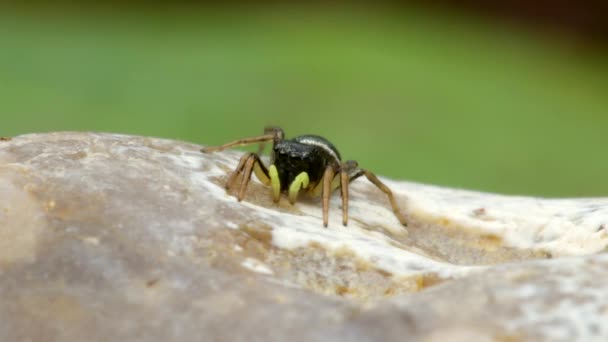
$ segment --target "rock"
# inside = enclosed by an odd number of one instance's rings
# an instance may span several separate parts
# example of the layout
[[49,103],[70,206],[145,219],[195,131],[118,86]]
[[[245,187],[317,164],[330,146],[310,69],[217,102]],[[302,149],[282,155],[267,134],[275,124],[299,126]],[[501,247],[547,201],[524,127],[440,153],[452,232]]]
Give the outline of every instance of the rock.
[[227,174],[234,168],[241,153],[234,151],[210,154],[199,153],[200,146],[169,140],[109,134],[77,133],[30,134],[0,141],[0,341],[97,341],[118,340],[141,341],[332,341],[420,340],[425,341],[608,340],[608,284],[608,256],[604,252],[608,243],[608,199],[546,199],[504,196],[384,180],[395,192],[410,222],[407,229],[400,225],[383,194],[363,179],[351,186],[350,220],[348,228],[341,225],[340,200],[336,194],[331,202],[329,229],[323,227],[319,200],[303,199],[293,206],[285,199],[274,205],[268,189],[254,180],[241,203],[223,189]]

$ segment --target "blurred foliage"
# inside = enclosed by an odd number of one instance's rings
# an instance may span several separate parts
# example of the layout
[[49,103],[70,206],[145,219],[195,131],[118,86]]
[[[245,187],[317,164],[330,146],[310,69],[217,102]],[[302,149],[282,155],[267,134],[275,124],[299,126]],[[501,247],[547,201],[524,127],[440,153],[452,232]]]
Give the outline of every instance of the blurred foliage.
[[334,142],[346,159],[357,159],[361,165],[385,176],[428,183],[514,194],[531,194],[549,196],[605,196],[608,192],[608,159],[606,155],[608,124],[608,54],[601,51],[582,52],[547,36],[536,36],[523,29],[502,27],[488,20],[461,17],[439,12],[351,10],[350,11],[270,8],[221,10],[109,11],[3,11],[0,15],[0,135],[63,130],[109,131],[181,139],[202,144],[218,144],[237,138],[259,134],[266,124],[281,125],[289,136],[307,133],[321,134]]

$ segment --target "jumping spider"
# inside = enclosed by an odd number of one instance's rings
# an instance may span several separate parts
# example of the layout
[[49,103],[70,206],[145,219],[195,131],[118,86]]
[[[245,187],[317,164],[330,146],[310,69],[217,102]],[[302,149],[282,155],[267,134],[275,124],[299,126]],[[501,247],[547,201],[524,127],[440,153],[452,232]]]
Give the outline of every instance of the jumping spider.
[[[264,185],[271,186],[273,201],[278,203],[281,193],[287,193],[290,203],[294,204],[301,189],[313,197],[322,196],[323,210],[323,223],[326,228],[328,224],[329,198],[332,192],[338,188],[341,189],[343,221],[345,227],[348,221],[348,203],[349,195],[348,184],[363,175],[388,196],[393,212],[403,225],[407,226],[406,220],[400,211],[392,191],[371,172],[367,170],[359,168],[357,162],[353,160],[342,162],[341,157],[335,146],[324,138],[316,135],[303,135],[290,139],[285,139],[284,132],[280,127],[266,127],[263,135],[236,140],[219,146],[202,148],[200,152],[207,153],[224,150],[232,147],[260,143],[259,153],[246,153],[241,159],[235,170],[229,177],[225,187],[228,190],[235,184],[238,176],[242,174],[241,186],[237,195],[238,202],[244,198],[248,183],[253,172]],[[273,141],[270,166],[266,167],[259,156],[263,150],[265,142]]]

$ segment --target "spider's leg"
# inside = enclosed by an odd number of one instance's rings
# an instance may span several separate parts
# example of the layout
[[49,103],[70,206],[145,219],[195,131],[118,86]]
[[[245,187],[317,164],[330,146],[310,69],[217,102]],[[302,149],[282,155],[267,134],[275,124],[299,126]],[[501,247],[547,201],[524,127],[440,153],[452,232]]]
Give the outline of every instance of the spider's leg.
[[284,133],[282,129],[275,127],[266,127],[264,135],[240,139],[218,146],[208,146],[201,149],[201,152],[206,153],[221,151],[232,147],[249,145],[256,143],[262,143],[270,141],[276,142],[281,141],[284,137]]
[[349,185],[349,176],[346,170],[342,169],[340,172],[340,179],[341,193],[342,201],[343,221],[343,225],[347,227],[348,219],[348,209],[349,193],[348,189]]
[[322,192],[323,214],[323,223],[326,228],[328,225],[329,203],[329,199],[331,194],[331,190],[332,181],[334,178],[335,173],[333,165],[330,165],[326,167],[322,180],[323,188]]
[[228,179],[225,186],[225,189],[228,190],[233,186],[238,176],[241,172],[245,164],[251,156],[253,154],[249,153],[245,153],[241,158],[239,162],[239,163],[235,169],[231,174]]
[[375,174],[367,170],[361,169],[356,174],[350,177],[350,181],[355,179],[362,175],[365,175],[367,179],[377,187],[388,196],[392,209],[395,215],[404,226],[407,226],[407,221],[401,212],[398,205],[396,200],[390,188],[380,181]]
[[201,152],[205,153],[209,153],[218,151],[222,151],[229,148],[239,146],[243,146],[262,142],[271,141],[275,138],[273,134],[267,134],[259,136],[236,140],[219,146],[208,146],[201,149]]
[[250,154],[245,164],[243,169],[243,173],[240,190],[239,191],[237,199],[240,201],[244,198],[246,189],[252,174],[253,169],[254,165],[257,161],[254,154]]
[[268,170],[261,160],[259,156],[253,153],[246,153],[241,159],[238,166],[229,178],[226,187],[228,189],[233,186],[239,174],[243,173],[241,184],[237,198],[240,202],[244,198],[246,189],[250,180],[252,173],[255,173],[256,177],[265,185],[271,185],[271,179]]
[[[282,140],[284,137],[284,133],[282,129],[277,127],[270,126],[266,126],[264,130],[264,134],[274,134],[275,137],[274,141],[276,142]],[[257,155],[262,155],[266,145],[266,141],[264,141],[259,144]]]
[[[322,194],[323,190],[323,181],[321,181],[315,185],[310,190],[309,195],[312,197],[318,197]],[[330,192],[332,192],[337,189],[340,185],[340,177],[338,177],[334,175],[330,187]]]
[[308,187],[309,183],[309,178],[308,173],[304,172],[300,172],[302,173],[298,174],[289,187],[289,200],[291,204],[295,204],[300,189],[305,189]]

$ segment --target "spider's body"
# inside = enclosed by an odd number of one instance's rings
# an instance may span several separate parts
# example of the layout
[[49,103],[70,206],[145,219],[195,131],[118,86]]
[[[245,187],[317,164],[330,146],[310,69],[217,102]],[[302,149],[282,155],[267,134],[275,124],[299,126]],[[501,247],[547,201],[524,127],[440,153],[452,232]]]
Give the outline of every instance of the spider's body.
[[307,173],[310,184],[318,184],[322,177],[327,166],[332,165],[338,166],[341,162],[340,155],[336,148],[328,141],[320,136],[308,135],[302,135],[289,140],[283,140],[273,145],[271,160],[271,164],[276,165],[281,186],[281,191],[287,191],[297,176],[303,172]]
[[261,144],[259,154],[263,151],[263,144],[269,141],[273,142],[270,167],[266,167],[257,153],[246,153],[241,159],[236,169],[230,176],[226,185],[227,191],[236,183],[238,176],[242,174],[241,186],[237,196],[239,201],[243,200],[251,174],[255,173],[257,177],[263,184],[271,186],[273,199],[277,203],[281,193],[287,193],[290,203],[294,204],[300,192],[304,192],[314,197],[321,195],[323,200],[323,218],[324,226],[328,225],[329,196],[337,187],[341,189],[343,213],[343,224],[347,226],[348,216],[348,184],[363,175],[388,196],[393,210],[403,225],[407,225],[405,219],[400,212],[391,190],[369,171],[359,168],[357,162],[350,160],[342,163],[339,152],[333,144],[323,137],[312,135],[304,135],[289,139],[285,139],[283,129],[271,127],[265,129],[264,135],[234,141],[220,146],[202,148],[202,152],[206,153],[223,150],[232,147],[257,143]]

